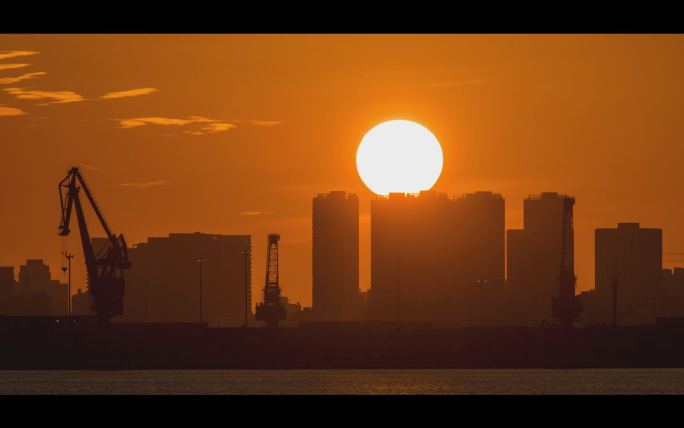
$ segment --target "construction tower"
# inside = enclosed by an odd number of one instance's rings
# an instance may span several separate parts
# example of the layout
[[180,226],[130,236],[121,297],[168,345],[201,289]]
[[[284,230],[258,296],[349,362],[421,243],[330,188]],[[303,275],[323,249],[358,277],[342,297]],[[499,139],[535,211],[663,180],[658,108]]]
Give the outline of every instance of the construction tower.
[[577,298],[575,292],[576,278],[574,272],[574,245],[573,214],[574,198],[566,195],[563,200],[563,208],[562,252],[559,281],[558,295],[552,300],[552,313],[554,318],[559,321],[563,328],[571,328],[576,318],[582,310],[581,303]]
[[265,286],[263,290],[263,302],[257,305],[255,315],[257,320],[266,322],[267,327],[272,328],[277,327],[278,322],[286,318],[286,309],[281,305],[280,296],[278,263],[278,243],[280,238],[279,234],[268,234],[267,259]]

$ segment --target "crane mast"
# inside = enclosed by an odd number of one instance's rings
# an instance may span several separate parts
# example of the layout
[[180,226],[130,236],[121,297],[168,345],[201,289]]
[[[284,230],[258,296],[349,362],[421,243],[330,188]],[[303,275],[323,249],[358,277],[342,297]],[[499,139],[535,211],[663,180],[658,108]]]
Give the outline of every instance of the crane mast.
[[[69,226],[73,207],[75,209],[87,272],[88,290],[91,300],[92,308],[96,314],[98,327],[103,328],[108,328],[112,316],[123,315],[123,299],[125,286],[123,270],[132,267],[129,261],[126,242],[122,234],[117,236],[112,233],[103,216],[78,168],[74,167],[68,171],[68,175],[59,183],[59,191],[61,207],[61,220],[59,228],[59,236],[67,236],[70,232]],[[107,237],[107,244],[96,253],[92,244],[79,195],[79,190],[83,190]]]
[[279,321],[286,319],[286,311],[280,301],[280,294],[278,264],[278,242],[281,237],[277,234],[268,234],[266,278],[263,297],[263,303],[257,304],[255,318],[260,321],[265,321],[267,326],[270,328],[276,327]]
[[565,196],[563,200],[561,252],[561,261],[558,294],[552,301],[552,313],[555,318],[559,320],[562,327],[566,329],[571,328],[578,315],[582,312],[582,306],[575,293],[576,278],[574,272],[574,243],[573,220],[573,207],[575,202],[574,198]]

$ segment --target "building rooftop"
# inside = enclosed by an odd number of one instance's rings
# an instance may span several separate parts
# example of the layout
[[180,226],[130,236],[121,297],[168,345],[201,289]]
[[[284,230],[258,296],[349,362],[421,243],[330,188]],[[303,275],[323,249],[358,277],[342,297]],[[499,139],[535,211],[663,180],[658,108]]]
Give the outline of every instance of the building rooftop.
[[331,191],[327,193],[319,193],[315,198],[322,199],[341,199],[345,200],[350,199],[356,199],[357,195],[353,193],[349,193],[345,191]]

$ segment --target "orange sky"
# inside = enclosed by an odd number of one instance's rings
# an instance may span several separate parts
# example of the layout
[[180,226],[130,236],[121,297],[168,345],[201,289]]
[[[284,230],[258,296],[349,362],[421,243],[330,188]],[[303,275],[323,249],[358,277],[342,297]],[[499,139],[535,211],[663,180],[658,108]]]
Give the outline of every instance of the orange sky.
[[[263,286],[266,232],[281,232],[281,285],[291,300],[311,304],[311,198],[318,192],[345,190],[359,194],[361,211],[361,288],[369,287],[369,201],[373,197],[356,175],[355,150],[365,132],[380,121],[397,118],[415,120],[430,128],[444,147],[444,170],[434,189],[454,195],[479,190],[492,190],[505,196],[507,228],[522,227],[522,199],[533,192],[554,191],[575,195],[576,269],[579,290],[593,288],[593,229],[614,226],[617,221],[636,221],[647,227],[663,227],[665,267],[684,262],[684,204],[681,194],[684,124],[684,36],[413,35],[91,35],[0,35],[0,168],[2,211],[0,226],[0,265],[19,265],[27,258],[42,258],[52,265],[53,276],[65,279],[61,272],[57,184],[71,165],[80,165],[113,230],[125,234],[130,245],[171,232],[252,233],[254,250],[253,283],[257,291]],[[68,247],[76,251],[74,286],[84,287],[85,275],[75,223]]]

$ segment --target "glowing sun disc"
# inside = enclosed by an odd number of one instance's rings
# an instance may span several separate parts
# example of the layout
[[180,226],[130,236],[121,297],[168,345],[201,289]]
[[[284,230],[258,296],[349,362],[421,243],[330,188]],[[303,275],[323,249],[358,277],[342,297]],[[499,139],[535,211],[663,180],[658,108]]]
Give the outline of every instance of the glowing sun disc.
[[379,195],[387,195],[394,192],[407,193],[418,193],[424,190],[428,190],[435,184],[441,173],[443,162],[443,155],[441,147],[436,137],[425,127],[415,122],[404,120],[393,120],[379,124],[366,133],[358,147],[356,159],[358,173],[363,182],[370,190]]

